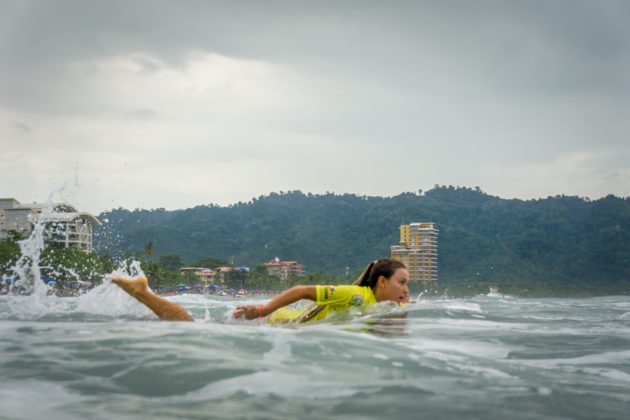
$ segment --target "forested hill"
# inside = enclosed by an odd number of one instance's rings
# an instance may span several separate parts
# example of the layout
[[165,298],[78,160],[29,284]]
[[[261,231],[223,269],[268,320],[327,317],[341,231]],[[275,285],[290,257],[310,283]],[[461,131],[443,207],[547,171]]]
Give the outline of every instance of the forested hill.
[[276,193],[226,207],[211,205],[176,211],[116,209],[98,216],[105,223],[95,236],[96,247],[104,254],[140,251],[151,241],[157,254],[178,253],[185,262],[193,263],[207,256],[229,259],[233,255],[236,264],[253,266],[277,257],[286,260],[299,260],[309,272],[343,273],[348,266],[352,274],[360,270],[368,260],[389,256],[390,245],[399,243],[399,224],[429,221],[435,222],[439,231],[439,277],[441,281],[492,281],[496,282],[525,281],[566,282],[630,282],[630,198],[607,197],[593,201],[576,197],[559,196],[527,201],[494,197],[474,188],[437,187],[424,193],[405,193],[390,198],[332,194],[314,195],[300,192]]

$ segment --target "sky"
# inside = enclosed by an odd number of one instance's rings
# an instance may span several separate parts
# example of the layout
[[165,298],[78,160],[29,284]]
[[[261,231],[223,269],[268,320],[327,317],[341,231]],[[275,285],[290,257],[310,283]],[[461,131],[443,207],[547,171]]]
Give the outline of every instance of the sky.
[[212,203],[226,205],[275,192],[294,190],[388,196],[431,189],[435,184],[478,187],[489,194],[507,198],[535,199],[560,194],[597,198],[611,194],[627,197],[630,190],[630,1],[447,1],[58,1],[0,0],[0,197],[14,197],[22,203],[65,200],[92,214],[118,207],[179,209]]

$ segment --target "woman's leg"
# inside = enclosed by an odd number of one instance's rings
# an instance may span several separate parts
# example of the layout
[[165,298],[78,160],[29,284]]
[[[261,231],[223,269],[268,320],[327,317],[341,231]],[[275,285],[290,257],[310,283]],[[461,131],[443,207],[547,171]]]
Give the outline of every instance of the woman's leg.
[[111,279],[112,282],[117,285],[133,297],[153,311],[160,319],[174,321],[193,321],[192,317],[184,308],[177,304],[169,301],[155,294],[148,289],[148,282],[146,277],[142,276],[131,278],[119,276]]

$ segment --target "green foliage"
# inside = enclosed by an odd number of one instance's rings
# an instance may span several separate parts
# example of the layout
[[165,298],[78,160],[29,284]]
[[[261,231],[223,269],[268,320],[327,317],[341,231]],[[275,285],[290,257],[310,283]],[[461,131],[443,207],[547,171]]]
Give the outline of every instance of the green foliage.
[[200,282],[199,277],[197,277],[194,273],[190,272],[185,272],[180,274],[181,283],[185,284],[190,287],[192,287],[198,283]]
[[19,257],[20,253],[20,249],[18,245],[15,241],[6,240],[4,241],[0,241],[0,274],[4,274],[8,268],[16,262]]
[[227,288],[242,289],[247,283],[248,277],[248,273],[241,271],[231,271],[224,274],[224,283]]
[[43,276],[54,278],[62,282],[76,281],[77,280],[100,284],[105,274],[110,273],[114,268],[114,264],[111,258],[91,253],[87,253],[76,248],[67,248],[49,245],[45,248],[40,259],[40,265]]
[[[296,260],[305,265],[307,272],[326,272],[344,276],[347,266],[352,273],[359,272],[367,261],[389,256],[390,246],[399,242],[399,224],[432,220],[439,230],[439,282],[554,283],[602,283],[630,282],[630,199],[610,196],[594,201],[585,198],[560,196],[536,200],[507,200],[485,194],[478,189],[437,186],[426,193],[404,193],[394,197],[369,197],[346,194],[312,195],[297,191],[258,197],[249,202],[224,207],[210,205],[175,211],[116,209],[99,216],[110,221],[97,236],[99,249],[132,252],[151,242],[160,258],[160,265],[173,269],[182,265],[182,261],[203,261],[210,254],[222,261],[234,256],[237,264],[253,267],[277,256],[285,260]],[[244,281],[258,284],[273,284],[259,273]],[[106,238],[124,238],[116,244]],[[172,254],[182,255],[178,262]]]
[[161,267],[159,263],[150,261],[141,261],[141,268],[147,277],[149,281],[149,286],[157,290],[161,286],[162,286],[168,275],[166,271]]
[[152,258],[155,254],[155,250],[152,242],[151,241],[144,245],[144,254],[147,260],[151,260]]
[[159,265],[165,270],[172,271],[176,271],[180,269],[184,264],[182,260],[180,255],[173,253],[168,254],[164,254],[159,257]]
[[229,264],[226,260],[218,258],[211,256],[207,256],[198,261],[193,264],[194,266],[208,268],[213,269],[220,266],[226,266]]
[[249,273],[246,273],[246,278],[244,282],[243,287],[250,290],[281,290],[281,286],[280,281],[277,277],[269,276],[267,269],[264,265],[260,264],[251,269]]
[[295,284],[314,285],[318,284],[323,285],[351,284],[354,279],[350,279],[345,277],[340,276],[336,276],[323,273],[310,273],[303,277],[290,279],[290,283],[291,285]]

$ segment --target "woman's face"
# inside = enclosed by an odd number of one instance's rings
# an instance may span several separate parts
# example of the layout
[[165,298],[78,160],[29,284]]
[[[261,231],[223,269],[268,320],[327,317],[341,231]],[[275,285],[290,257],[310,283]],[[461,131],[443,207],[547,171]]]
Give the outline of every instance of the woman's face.
[[409,293],[408,284],[409,274],[407,269],[403,268],[398,268],[390,278],[388,279],[382,276],[378,280],[375,292],[375,297],[378,302],[390,300],[399,303],[407,303],[409,300]]

